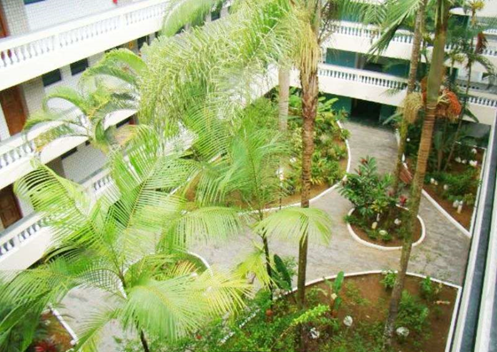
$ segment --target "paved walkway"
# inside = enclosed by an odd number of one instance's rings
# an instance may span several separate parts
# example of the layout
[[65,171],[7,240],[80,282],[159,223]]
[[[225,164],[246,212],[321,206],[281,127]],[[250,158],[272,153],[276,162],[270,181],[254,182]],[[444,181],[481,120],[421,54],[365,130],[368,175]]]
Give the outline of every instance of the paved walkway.
[[[332,240],[328,246],[317,243],[310,243],[307,274],[308,281],[335,274],[342,270],[348,273],[369,270],[378,270],[397,269],[401,250],[385,252],[364,246],[352,239],[343,220],[343,218],[353,206],[335,190],[312,203],[313,206],[323,209],[330,215],[333,221]],[[415,272],[425,274],[457,284],[462,284],[470,241],[435,208],[424,198],[420,209],[427,228],[427,236],[422,244],[414,248],[409,270]],[[389,172],[393,169],[396,153],[396,142],[393,133],[388,130],[365,126],[349,121],[344,126],[351,131],[350,143],[352,158],[352,170],[358,164],[361,158],[368,155],[376,158],[380,172]],[[253,248],[252,242],[259,239],[248,232],[226,242],[205,246],[198,246],[191,249],[205,258],[211,265],[227,269],[231,268],[243,259]],[[104,305],[109,298],[93,290],[76,289],[72,291],[64,300],[65,309],[62,310],[68,319],[69,324],[77,331],[88,314],[99,305]],[[106,327],[99,349],[103,352],[114,352],[118,349],[112,336],[123,336],[117,323]],[[271,240],[270,245],[272,251],[280,255],[291,255],[297,257],[297,243]]]
[[[369,270],[377,270],[398,269],[400,251],[382,251],[364,246],[352,239],[343,220],[352,205],[335,190],[312,203],[312,206],[325,210],[331,217],[333,222],[332,239],[328,246],[312,242],[309,247],[308,267],[307,272],[308,281],[337,273],[342,270],[348,273]],[[413,249],[409,270],[461,285],[469,249],[470,240],[442,215],[430,202],[423,198],[420,213],[426,225],[427,235],[423,243]],[[377,158],[379,172],[391,172],[395,163],[397,146],[394,134],[389,130],[362,125],[354,122],[346,122],[345,127],[351,131],[350,144],[352,158],[351,169],[355,169],[361,158],[368,155]],[[191,249],[206,258],[208,262],[215,266],[230,268],[242,259],[252,249],[251,242],[259,240],[250,234],[246,233],[227,242],[210,246],[198,246]],[[270,240],[270,249],[280,255],[290,255],[297,256],[297,244],[286,241]]]

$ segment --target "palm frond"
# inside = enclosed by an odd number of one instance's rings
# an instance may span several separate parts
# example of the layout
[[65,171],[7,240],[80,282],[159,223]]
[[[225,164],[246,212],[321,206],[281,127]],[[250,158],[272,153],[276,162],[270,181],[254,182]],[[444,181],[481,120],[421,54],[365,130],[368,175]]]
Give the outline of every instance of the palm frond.
[[314,208],[306,208],[290,207],[277,212],[273,213],[256,225],[255,232],[264,231],[269,236],[275,236],[281,238],[292,238],[302,242],[307,237],[311,240],[320,240],[324,243],[328,243],[331,236],[331,221],[328,215],[322,210]]

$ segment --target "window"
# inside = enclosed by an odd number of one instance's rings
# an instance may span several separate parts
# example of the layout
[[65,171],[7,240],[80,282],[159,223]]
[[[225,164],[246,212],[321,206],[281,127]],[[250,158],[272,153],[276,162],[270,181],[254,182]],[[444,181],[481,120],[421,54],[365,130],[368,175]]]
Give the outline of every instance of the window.
[[56,69],[56,70],[49,72],[43,75],[42,76],[43,86],[46,87],[54,83],[58,82],[62,80],[61,73],[59,69]]
[[71,72],[73,76],[82,72],[85,71],[88,66],[89,66],[88,59],[84,59],[79,61],[78,61],[71,64],[70,66]]
[[24,0],[24,4],[27,5],[43,1],[46,1],[44,0]]
[[219,19],[220,17],[221,19],[221,12],[223,7],[223,3],[219,3],[216,7],[211,13],[211,21],[214,21]]
[[218,9],[214,10],[211,14],[211,21],[215,21],[219,19],[221,16],[221,9]]
[[77,147],[74,148],[61,155],[61,158],[62,160],[74,154],[78,151]]
[[145,37],[138,38],[137,43],[138,41],[138,49],[141,49],[142,47],[145,43],[149,44],[149,40],[148,36],[143,36]]

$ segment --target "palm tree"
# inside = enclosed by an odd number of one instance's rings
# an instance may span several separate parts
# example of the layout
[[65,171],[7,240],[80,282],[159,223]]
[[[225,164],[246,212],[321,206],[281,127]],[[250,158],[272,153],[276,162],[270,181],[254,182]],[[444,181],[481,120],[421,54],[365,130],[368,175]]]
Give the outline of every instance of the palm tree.
[[[372,47],[370,53],[376,52],[380,53],[387,49],[397,30],[402,26],[414,15],[416,15],[413,40],[410,62],[410,67],[407,87],[405,104],[415,89],[417,78],[418,65],[420,60],[421,47],[423,36],[427,0],[420,0],[416,1],[410,1],[406,10],[404,2],[389,2],[387,7],[379,18],[374,21],[383,24],[382,34],[380,38]],[[401,172],[404,166],[403,162],[409,125],[413,120],[403,116],[400,122],[399,131],[399,147],[398,145],[396,164],[394,173],[393,190],[394,194],[397,194],[399,190]],[[389,19],[385,19],[388,15]]]
[[425,106],[425,115],[423,123],[421,139],[419,147],[416,169],[414,176],[408,205],[409,209],[409,213],[408,217],[404,223],[404,237],[400,262],[400,269],[398,273],[392,293],[384,334],[385,344],[390,346],[393,333],[395,320],[397,316],[401,295],[404,288],[405,278],[409,261],[412,245],[412,237],[414,226],[419,210],[429,154],[431,149],[432,139],[437,111],[437,106],[439,102],[440,90],[444,75],[445,69],[444,65],[445,55],[445,48],[450,5],[449,0],[437,0],[436,4],[435,21],[435,36],[431,64],[428,76]]
[[[242,279],[202,268],[185,253],[191,241],[210,241],[214,235],[221,238],[241,232],[240,218],[235,210],[218,206],[200,206],[188,200],[180,190],[188,187],[203,166],[198,162],[176,153],[170,154],[170,145],[150,128],[141,127],[137,138],[126,144],[126,155],[117,151],[110,154],[109,168],[111,184],[101,197],[95,200],[77,184],[58,176],[44,165],[39,167],[16,183],[15,190],[21,197],[31,201],[36,211],[45,216],[53,234],[53,247],[38,267],[21,272],[9,274],[1,290],[2,301],[14,307],[1,323],[2,337],[18,328],[27,314],[39,315],[50,305],[56,305],[74,288],[87,288],[104,293],[108,298],[106,305],[94,308],[80,333],[76,350],[96,351],[98,338],[103,328],[111,321],[118,321],[124,330],[137,332],[145,352],[149,351],[148,339],[168,340],[184,336],[196,330],[211,317],[235,311],[242,305],[241,296],[247,293],[247,286]],[[29,345],[31,334],[25,333],[25,346]]]
[[[211,137],[213,132],[218,137],[206,139],[211,143],[228,136],[219,132],[219,118],[234,116],[255,98],[261,95],[261,86],[267,73],[286,59],[300,70],[303,101],[303,163],[302,179],[303,189],[301,203],[303,207],[309,207],[310,171],[313,142],[312,138],[318,93],[317,66],[321,57],[320,45],[329,35],[334,23],[347,8],[362,8],[363,4],[347,0],[322,1],[318,0],[261,0],[239,1],[232,4],[230,19],[209,23],[202,27],[194,27],[176,36],[172,36],[181,28],[197,19],[221,2],[216,0],[196,1],[192,0],[172,0],[165,19],[163,35],[143,52],[147,66],[140,79],[140,106],[139,117],[141,121],[160,129],[165,136],[177,135],[182,128],[204,134],[207,128]],[[299,286],[302,292],[305,287],[305,270],[307,263],[307,236],[304,236],[300,249]],[[209,154],[202,157],[213,158],[223,152],[219,147],[228,145],[223,142],[212,146]],[[299,292],[300,300],[303,304],[304,294]]]
[[[59,87],[47,94],[43,101],[42,109],[29,118],[25,126],[25,130],[31,130],[44,126],[46,130],[40,134],[34,139],[37,149],[41,150],[56,139],[70,137],[86,137],[97,148],[107,154],[117,142],[114,135],[115,129],[108,125],[112,113],[121,110],[135,110],[136,106],[128,90],[116,84],[96,80],[91,82],[87,81],[81,82],[79,90],[68,87]],[[62,102],[65,108],[55,108],[50,104]]]

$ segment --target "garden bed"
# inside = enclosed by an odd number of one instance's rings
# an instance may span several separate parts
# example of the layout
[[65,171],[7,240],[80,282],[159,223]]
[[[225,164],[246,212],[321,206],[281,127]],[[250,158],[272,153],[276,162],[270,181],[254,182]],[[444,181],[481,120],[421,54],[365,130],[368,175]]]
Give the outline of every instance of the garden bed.
[[[478,162],[476,167],[470,166],[465,158],[466,163],[458,162],[453,160],[446,172],[428,171],[423,189],[445,212],[465,229],[469,231],[471,227],[472,220],[479,182],[481,175],[481,167],[484,155],[484,150],[479,148],[474,148],[477,152],[473,158]],[[407,163],[410,173],[414,173],[414,166],[412,161],[408,158]],[[463,205],[459,212],[455,201],[464,201]]]
[[[339,171],[333,179],[333,183],[328,182],[315,184],[311,184],[310,197],[311,200],[318,197],[323,194],[337,184],[344,176],[349,170],[350,149],[346,141],[340,139],[336,139],[335,144],[340,148],[345,148],[347,151],[347,156],[343,158],[338,161]],[[276,207],[283,206],[295,205],[300,203],[301,196],[300,191],[296,193],[292,194],[285,197],[280,201],[268,205],[268,208],[272,208]]]
[[[306,292],[308,308],[306,313],[300,313],[296,307],[293,293],[274,303],[272,307],[262,306],[260,310],[218,350],[228,352],[256,351],[289,352],[298,350],[296,340],[298,329],[292,329],[292,322],[305,320],[304,336],[307,352],[350,351],[381,351],[383,329],[391,293],[390,289],[386,288],[387,276],[393,274],[369,273],[345,277],[337,296],[342,300],[338,308],[333,308],[337,298],[333,298],[334,280],[321,280],[308,286]],[[452,331],[453,315],[458,298],[458,287],[443,284],[439,281],[408,275],[397,321],[396,328],[407,328],[409,332],[408,337],[400,337],[396,332],[393,342],[392,351],[413,352],[445,352]],[[214,346],[208,350],[218,351]]]
[[70,350],[73,346],[72,341],[73,343],[74,338],[54,314],[51,310],[41,316],[40,326],[36,333],[39,336],[35,337],[35,342],[29,347],[28,352],[43,351],[52,352],[50,351],[63,352]]
[[[361,243],[374,248],[389,249],[401,249],[403,241],[402,235],[397,231],[401,229],[401,225],[396,225],[393,222],[387,223],[387,217],[383,218],[378,221],[370,221],[364,220],[355,214],[354,209],[352,209],[348,214],[347,219],[348,229],[354,239]],[[418,215],[415,227],[412,241],[414,246],[418,245],[424,240],[425,234],[425,227],[422,220]],[[402,219],[403,218],[401,212],[407,211],[401,207],[397,207],[398,211],[392,217]],[[374,222],[377,223],[376,229],[372,229]],[[382,235],[382,230],[386,231],[388,235]]]

